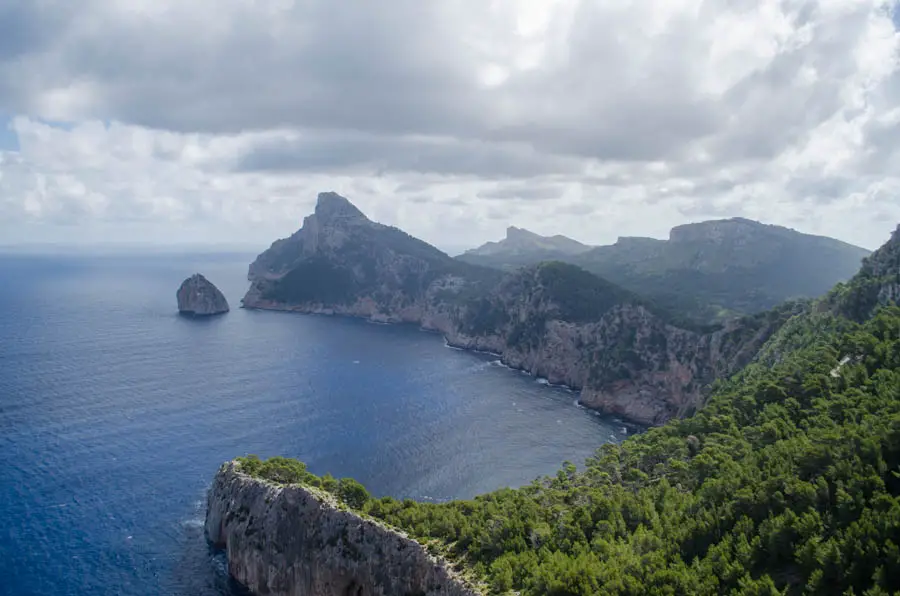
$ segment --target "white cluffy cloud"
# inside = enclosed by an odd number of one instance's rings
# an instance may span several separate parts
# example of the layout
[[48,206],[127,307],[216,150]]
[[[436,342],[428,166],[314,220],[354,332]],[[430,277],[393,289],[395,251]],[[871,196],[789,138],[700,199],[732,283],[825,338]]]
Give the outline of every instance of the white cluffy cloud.
[[0,244],[39,242],[243,243],[260,247],[296,229],[321,190],[338,190],[375,219],[401,227],[452,252],[497,237],[510,224],[599,244],[621,235],[665,235],[671,226],[690,221],[739,215],[836,237],[871,248],[883,241],[900,219],[900,40],[897,7],[889,2],[850,0],[640,0],[493,0],[405,0],[330,2],[323,0],[84,0],[7,0],[0,9],[0,119],[6,114],[7,133],[0,133]]

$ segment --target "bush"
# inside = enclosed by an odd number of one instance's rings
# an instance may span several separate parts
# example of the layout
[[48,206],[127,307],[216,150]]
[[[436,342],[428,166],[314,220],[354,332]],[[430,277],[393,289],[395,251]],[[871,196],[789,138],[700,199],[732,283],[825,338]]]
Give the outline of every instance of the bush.
[[357,509],[362,509],[371,496],[361,483],[351,478],[342,478],[339,482],[337,488],[337,496],[346,504],[352,508]]

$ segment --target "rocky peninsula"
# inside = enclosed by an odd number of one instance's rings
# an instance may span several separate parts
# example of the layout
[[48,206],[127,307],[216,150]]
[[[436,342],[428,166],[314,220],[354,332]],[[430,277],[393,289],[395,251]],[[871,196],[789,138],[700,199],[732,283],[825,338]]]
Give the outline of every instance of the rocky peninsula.
[[454,573],[448,562],[433,556],[418,542],[400,532],[354,512],[326,491],[298,484],[280,484],[243,473],[239,462],[231,461],[220,468],[209,491],[205,527],[208,539],[215,547],[225,549],[230,575],[255,594],[276,596],[476,596],[479,592]]
[[202,275],[197,273],[184,280],[176,294],[178,309],[181,314],[196,316],[208,316],[229,312],[229,306],[225,297],[219,289]]
[[506,274],[458,260],[396,228],[371,221],[347,199],[335,193],[320,193],[314,213],[304,219],[302,228],[289,237],[275,242],[251,264],[248,277],[252,285],[241,303],[247,308],[356,316],[376,321],[413,323],[442,334],[452,346],[498,353],[505,364],[581,392],[579,401],[587,407],[618,415],[642,424],[658,424],[693,411],[701,405],[714,379],[733,373],[753,359],[760,346],[793,314],[791,307],[733,321],[715,330],[686,326],[639,296],[573,265],[557,262],[541,263]]

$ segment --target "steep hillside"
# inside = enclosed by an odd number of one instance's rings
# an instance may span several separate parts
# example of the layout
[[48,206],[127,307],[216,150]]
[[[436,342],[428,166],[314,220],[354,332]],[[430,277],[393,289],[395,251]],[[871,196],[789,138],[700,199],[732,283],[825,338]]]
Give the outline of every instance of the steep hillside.
[[700,405],[711,381],[744,365],[774,330],[792,313],[793,305],[765,315],[740,319],[714,331],[682,325],[667,312],[621,288],[572,265],[556,262],[544,263],[501,276],[493,270],[462,263],[395,228],[371,222],[346,199],[332,193],[322,193],[314,214],[306,218],[302,229],[260,255],[250,268],[251,287],[243,301],[245,307],[357,316],[385,322],[411,322],[442,333],[451,345],[494,352],[508,365],[580,390],[582,404],[602,411],[616,413],[652,425],[686,413]]
[[894,232],[890,241],[881,247],[864,261],[860,270],[848,284],[839,284],[831,294],[829,302],[843,314],[857,321],[863,320],[871,315],[875,308],[886,303],[900,303],[900,225]]
[[406,309],[415,309],[428,292],[436,290],[437,281],[463,296],[467,289],[480,292],[498,277],[491,271],[456,261],[436,248],[396,228],[373,222],[346,199],[335,193],[320,193],[314,214],[305,218],[301,229],[287,239],[278,240],[251,264],[248,278],[254,283],[243,301],[245,306],[258,307],[280,304],[299,304],[366,309],[368,315],[396,313],[404,320],[417,320],[416,313],[400,314]]

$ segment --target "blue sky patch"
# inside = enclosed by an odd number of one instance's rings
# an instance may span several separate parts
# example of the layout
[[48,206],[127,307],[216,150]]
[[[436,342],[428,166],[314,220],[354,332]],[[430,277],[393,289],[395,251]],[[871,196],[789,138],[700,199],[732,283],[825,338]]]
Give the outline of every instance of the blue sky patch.
[[11,117],[0,111],[0,151],[16,151],[19,149],[18,136],[11,128]]

